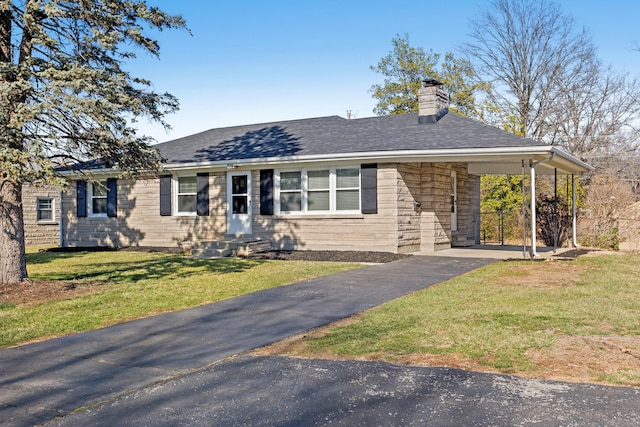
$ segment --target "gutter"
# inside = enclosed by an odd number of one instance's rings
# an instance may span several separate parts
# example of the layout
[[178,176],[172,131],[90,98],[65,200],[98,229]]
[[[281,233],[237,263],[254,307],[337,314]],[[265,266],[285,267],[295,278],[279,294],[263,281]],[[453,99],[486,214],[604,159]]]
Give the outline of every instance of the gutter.
[[167,170],[179,169],[183,170],[205,168],[227,168],[231,163],[234,167],[253,166],[266,166],[293,162],[302,163],[328,161],[368,161],[401,160],[414,161],[427,158],[444,161],[470,161],[459,158],[467,156],[479,161],[486,157],[497,156],[507,157],[508,156],[527,157],[547,155],[552,155],[551,160],[557,156],[585,171],[594,169],[589,165],[552,146],[536,146],[534,147],[508,147],[464,149],[452,150],[448,149],[426,150],[402,150],[344,153],[306,155],[263,158],[241,159],[236,160],[231,159],[216,161],[184,162],[166,163],[163,167]]
[[[579,172],[585,172],[593,170],[591,166],[553,146],[506,147],[457,149],[411,150],[369,151],[359,152],[319,154],[295,156],[283,156],[264,158],[210,160],[195,162],[170,162],[163,165],[165,171],[180,170],[211,169],[225,169],[242,167],[271,166],[293,162],[302,163],[337,161],[351,162],[355,161],[372,162],[395,161],[450,161],[471,163],[476,162],[491,161],[490,157],[501,157],[500,162],[511,155],[518,158],[513,160],[519,163],[522,158],[538,156],[556,156],[566,162]],[[121,172],[112,168],[92,170],[92,173],[102,175],[116,175]],[[75,171],[60,171],[59,175],[70,177],[76,176],[81,172]]]

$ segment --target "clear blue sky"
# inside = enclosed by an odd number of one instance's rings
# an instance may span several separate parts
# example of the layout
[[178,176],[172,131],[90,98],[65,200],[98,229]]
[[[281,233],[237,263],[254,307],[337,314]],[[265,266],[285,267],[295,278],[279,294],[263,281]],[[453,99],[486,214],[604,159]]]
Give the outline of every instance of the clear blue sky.
[[[411,45],[441,53],[454,50],[467,39],[468,20],[475,15],[483,0],[458,0],[454,2],[350,0],[220,0],[204,1],[147,0],[169,13],[183,15],[193,35],[180,31],[166,31],[158,34],[161,50],[160,60],[144,55],[129,66],[133,74],[151,79],[157,92],[169,91],[180,99],[181,111],[166,118],[174,129],[168,134],[158,126],[140,123],[139,130],[161,142],[212,128],[273,121],[334,115],[346,116],[347,109],[356,117],[372,117],[375,101],[368,92],[372,84],[382,82],[382,77],[369,69],[391,50],[391,39],[397,34],[409,33]],[[574,18],[577,24],[590,30],[602,60],[616,70],[640,77],[640,52],[631,51],[634,42],[640,42],[640,0],[559,0],[563,10]]]

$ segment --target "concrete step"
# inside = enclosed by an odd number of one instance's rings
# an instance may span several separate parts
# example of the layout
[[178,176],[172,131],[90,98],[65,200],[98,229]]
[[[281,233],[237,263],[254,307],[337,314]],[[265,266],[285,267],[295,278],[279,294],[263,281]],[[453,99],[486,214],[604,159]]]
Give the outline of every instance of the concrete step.
[[231,239],[226,239],[207,241],[200,241],[195,243],[191,251],[192,257],[212,259],[233,256],[244,255],[271,250],[272,246],[270,241],[266,241],[254,239],[240,239],[235,238]]

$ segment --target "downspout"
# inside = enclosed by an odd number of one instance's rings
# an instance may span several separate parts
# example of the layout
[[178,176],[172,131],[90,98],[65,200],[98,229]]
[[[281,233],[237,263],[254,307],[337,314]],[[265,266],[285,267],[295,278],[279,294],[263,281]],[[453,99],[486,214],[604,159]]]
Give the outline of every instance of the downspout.
[[63,247],[63,211],[62,207],[63,193],[61,190],[59,193],[59,201],[58,205],[59,215],[59,247]]
[[531,240],[531,255],[530,255],[532,259],[539,256],[536,250],[536,233],[537,229],[536,224],[536,208],[535,185],[535,166],[542,163],[547,162],[551,160],[555,157],[555,152],[552,152],[549,158],[540,160],[536,162],[530,160],[529,165],[530,165],[531,187],[531,229],[532,233]]

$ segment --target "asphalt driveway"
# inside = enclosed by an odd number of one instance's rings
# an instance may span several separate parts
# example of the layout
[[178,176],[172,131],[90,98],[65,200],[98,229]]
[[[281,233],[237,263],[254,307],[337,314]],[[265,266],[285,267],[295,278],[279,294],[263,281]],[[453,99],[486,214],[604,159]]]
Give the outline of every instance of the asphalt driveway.
[[[638,389],[570,385],[560,383],[534,382],[508,377],[429,368],[402,367],[383,363],[300,360],[283,357],[252,357],[243,353],[304,331],[343,318],[495,261],[488,259],[416,256],[405,259],[272,289],[192,309],[160,315],[107,328],[0,351],[0,424],[18,426],[41,424],[77,425],[302,425],[336,423],[340,425],[376,424],[411,425],[427,419],[427,424],[448,425],[473,420],[492,425],[513,425],[516,418],[526,426],[538,419],[542,425],[569,425],[583,414],[593,414],[595,425],[617,425],[622,419],[640,424],[637,412],[640,405]],[[533,409],[546,400],[548,411]],[[557,418],[559,408],[569,418]],[[507,394],[493,393],[497,388]]]
[[305,426],[326,425],[355,426],[640,426],[640,390],[636,389],[530,380],[507,376],[470,372],[454,369],[414,367],[375,362],[312,360],[284,357],[261,357],[241,356],[192,373],[133,391],[129,394],[65,418],[55,425],[80,427],[100,425],[165,426]]

